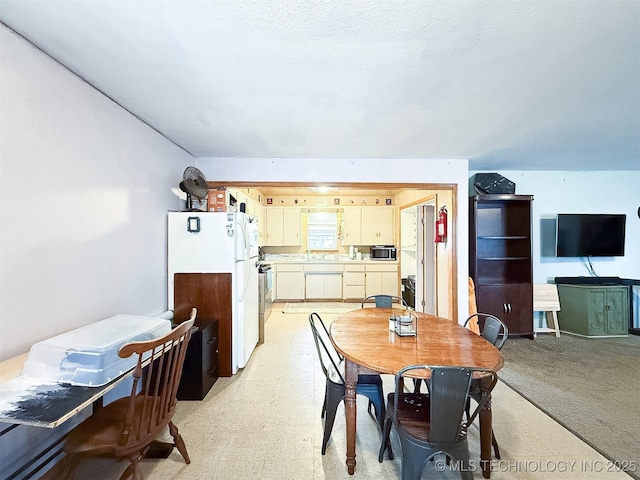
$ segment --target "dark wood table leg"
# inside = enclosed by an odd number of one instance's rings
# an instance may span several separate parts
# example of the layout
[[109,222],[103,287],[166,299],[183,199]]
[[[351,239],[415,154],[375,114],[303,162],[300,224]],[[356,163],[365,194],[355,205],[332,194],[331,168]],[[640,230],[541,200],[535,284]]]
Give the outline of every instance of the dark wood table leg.
[[349,475],[353,475],[355,471],[356,461],[356,454],[355,450],[356,438],[356,387],[358,376],[358,365],[346,359],[345,372],[345,384],[346,389],[344,402],[345,406],[347,454],[346,463]]
[[480,447],[480,461],[483,477],[489,479],[491,472],[491,460],[492,438],[492,421],[491,398],[490,393],[486,402],[479,412]]

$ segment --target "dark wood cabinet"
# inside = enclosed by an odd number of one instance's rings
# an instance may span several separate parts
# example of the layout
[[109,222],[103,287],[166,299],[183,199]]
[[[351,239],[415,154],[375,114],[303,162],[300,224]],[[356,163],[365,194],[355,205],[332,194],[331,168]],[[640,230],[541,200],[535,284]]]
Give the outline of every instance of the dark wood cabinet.
[[232,376],[232,278],[231,273],[175,273],[174,278],[174,318],[176,322],[185,321],[188,317],[193,307],[198,309],[197,319],[217,319],[218,338],[218,376],[227,377]]
[[219,376],[218,355],[219,351],[218,332],[218,319],[199,319],[196,323],[188,346],[181,379],[177,394],[178,400],[202,400],[209,391]]
[[533,290],[531,224],[531,205],[534,197],[530,195],[476,195],[469,198],[469,270],[476,287],[476,298],[478,311],[492,314],[503,320],[508,326],[510,335],[533,338]]

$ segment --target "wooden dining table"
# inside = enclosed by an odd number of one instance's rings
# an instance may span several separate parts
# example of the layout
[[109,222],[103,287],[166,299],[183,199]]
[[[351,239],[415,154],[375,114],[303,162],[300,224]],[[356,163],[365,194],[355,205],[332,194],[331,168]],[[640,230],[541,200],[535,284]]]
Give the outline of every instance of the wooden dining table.
[[[399,336],[389,328],[389,319],[394,314],[407,315],[407,310],[399,308],[380,308],[370,307],[355,310],[342,314],[333,321],[330,327],[330,338],[336,349],[345,359],[345,404],[347,451],[346,465],[349,474],[354,474],[356,462],[356,386],[359,374],[368,373],[395,374],[407,365],[459,366],[483,368],[498,371],[503,365],[503,357],[497,348],[477,334],[451,320],[417,312],[410,312],[417,316],[416,336]],[[479,413],[481,459],[480,464],[485,478],[490,478],[490,470],[492,427],[491,403],[489,399]]]

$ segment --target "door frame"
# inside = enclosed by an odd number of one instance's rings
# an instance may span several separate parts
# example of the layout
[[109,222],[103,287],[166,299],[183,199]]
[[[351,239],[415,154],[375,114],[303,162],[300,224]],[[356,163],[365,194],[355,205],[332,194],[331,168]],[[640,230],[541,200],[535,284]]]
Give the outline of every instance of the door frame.
[[[457,240],[458,207],[457,202],[459,185],[452,183],[371,183],[349,182],[284,182],[222,181],[210,180],[206,183],[211,190],[223,187],[252,189],[283,188],[283,195],[291,195],[291,189],[302,188],[317,188],[319,183],[323,186],[331,189],[330,197],[341,191],[357,190],[413,192],[419,195],[403,203],[393,202],[397,212],[401,209],[435,199],[436,210],[446,205],[449,214],[448,225],[448,235],[446,243],[438,243],[436,249],[437,273],[437,315],[445,318],[449,318],[457,322],[459,314],[458,307],[458,263]],[[396,239],[400,234],[399,229],[400,221],[395,221]],[[400,269],[398,275],[398,283],[400,286]]]

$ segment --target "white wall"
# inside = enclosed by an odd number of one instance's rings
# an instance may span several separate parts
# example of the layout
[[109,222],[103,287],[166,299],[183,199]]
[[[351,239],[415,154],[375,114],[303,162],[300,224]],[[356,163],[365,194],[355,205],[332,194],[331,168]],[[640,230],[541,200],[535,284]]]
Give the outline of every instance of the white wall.
[[182,207],[172,189],[178,185],[186,165],[193,162],[193,158],[5,27],[0,25],[0,350],[0,360],[25,352],[37,341],[119,313],[153,315],[166,309],[166,211]]
[[[173,192],[184,169],[194,159],[0,24],[0,361],[26,351],[34,342],[117,313],[154,314],[166,309],[166,211],[183,207]],[[468,174],[466,160],[310,159],[214,159],[197,159],[197,164],[212,181],[447,183],[458,185],[458,283],[460,317],[466,316],[468,229]],[[565,211],[628,213],[626,257],[593,262],[598,274],[639,278],[640,234],[636,211],[640,203],[639,172],[607,173],[507,172],[518,186],[518,193],[534,193],[534,236],[541,217]],[[557,275],[586,275],[586,270],[579,262],[567,260],[540,261],[539,245],[534,244],[534,277],[539,283]],[[26,456],[34,449],[35,441],[29,441],[29,448],[15,444]],[[3,447],[3,461],[11,457]]]
[[[516,194],[533,194],[533,274],[535,283],[551,283],[556,276],[591,276],[581,258],[558,258],[541,255],[541,221],[555,218],[558,213],[594,213],[627,214],[625,257],[592,258],[591,262],[598,276],[617,276],[623,278],[640,278],[640,219],[637,214],[640,203],[640,170],[615,172],[605,171],[579,172],[553,171],[508,171],[498,172],[516,184]],[[477,172],[469,172],[470,179]]]
[[[0,26],[0,361],[27,351],[33,343],[88,323],[120,313],[153,315],[166,309],[166,213],[168,209],[180,209],[182,204],[172,191],[181,178],[185,166],[193,161],[191,157],[5,27]],[[70,430],[83,416],[78,416],[54,430],[22,426],[0,436],[2,476],[9,476]]]
[[[171,190],[192,158],[7,29],[0,25],[1,82],[0,97],[0,311],[0,360],[27,350],[33,342],[116,313],[154,313],[165,308],[164,215],[167,209],[180,208]],[[467,160],[315,159],[236,159],[217,158],[196,160],[211,181],[305,181],[458,183],[461,187],[458,193],[458,291],[466,293],[467,209]],[[640,193],[639,172],[517,172],[503,172],[517,183],[518,192],[534,194],[534,236],[539,233],[540,219],[561,212],[627,212],[627,255],[623,258],[591,260],[599,275],[640,277],[640,236],[637,213]],[[580,260],[540,257],[540,242],[534,242],[534,280],[541,283],[559,275],[589,275]],[[461,301],[460,312],[466,312],[466,302]]]
[[[456,252],[464,252],[459,255],[457,269],[458,279],[458,316],[462,321],[466,318],[468,309],[467,294],[468,262],[467,258],[468,246],[468,161],[464,159],[355,159],[318,158],[316,159],[274,158],[198,158],[196,164],[203,172],[209,181],[232,182],[346,182],[373,183],[420,183],[453,184],[458,185],[457,198],[458,207]],[[453,247],[447,244],[447,248]]]

